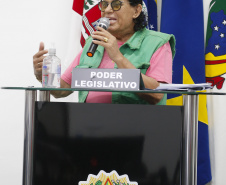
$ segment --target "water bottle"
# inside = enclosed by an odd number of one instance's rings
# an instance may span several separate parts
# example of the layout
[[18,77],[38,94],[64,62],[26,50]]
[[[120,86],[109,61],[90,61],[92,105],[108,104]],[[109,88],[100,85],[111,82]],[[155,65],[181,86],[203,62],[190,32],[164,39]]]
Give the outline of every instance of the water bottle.
[[60,88],[61,69],[61,63],[60,59],[56,56],[56,50],[54,46],[54,44],[53,43],[49,50],[49,54],[48,56],[44,58],[43,62],[42,73],[42,87],[53,88]]

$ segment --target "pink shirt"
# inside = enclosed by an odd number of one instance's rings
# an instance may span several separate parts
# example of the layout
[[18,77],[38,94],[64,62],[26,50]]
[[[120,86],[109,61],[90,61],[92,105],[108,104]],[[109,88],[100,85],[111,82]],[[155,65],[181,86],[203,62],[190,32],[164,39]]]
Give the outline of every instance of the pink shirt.
[[[159,82],[170,83],[172,83],[172,53],[171,48],[169,42],[159,48],[153,55],[150,61],[150,67],[146,70],[146,75],[153,78]],[[86,102],[87,103],[112,103],[112,93],[110,92],[98,92],[90,91],[87,97]],[[82,49],[77,56],[64,73],[61,78],[66,82],[66,83],[71,84],[72,74],[72,69],[78,65],[79,65],[80,58],[82,53]],[[104,51],[103,59],[102,60],[100,64],[99,68],[114,68],[114,63],[109,57],[106,51]],[[119,47],[124,43],[120,42],[118,43]]]

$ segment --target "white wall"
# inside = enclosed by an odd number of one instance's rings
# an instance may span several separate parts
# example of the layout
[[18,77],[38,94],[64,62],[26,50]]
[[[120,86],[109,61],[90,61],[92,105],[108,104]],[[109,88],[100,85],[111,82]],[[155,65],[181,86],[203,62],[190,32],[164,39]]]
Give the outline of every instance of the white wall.
[[[55,41],[57,48],[57,54],[62,60],[62,67],[63,71],[80,49],[79,43],[81,18],[71,10],[73,0],[41,0],[37,1],[33,0],[1,0],[0,3],[0,74],[0,87],[7,86],[16,86],[20,87],[33,86],[41,86],[41,84],[35,80],[33,73],[32,57],[38,50],[40,40],[46,43],[47,48],[51,41]],[[24,124],[24,91],[8,90],[0,90],[0,184],[15,185],[22,185],[23,144]],[[210,0],[204,0],[204,16],[205,28],[207,21],[208,8]],[[55,101],[76,101],[76,95],[71,95],[68,99],[56,100],[52,98]],[[159,9],[160,11],[161,0],[158,0]],[[71,27],[71,22],[77,22]]]
[[[46,43],[47,49],[51,41],[56,42],[57,54],[62,60],[62,65],[63,71],[68,64],[71,56],[68,56],[69,38],[70,34],[72,17],[77,15],[76,20],[78,23],[78,29],[73,33],[74,37],[70,40],[74,42],[73,48],[75,48],[74,57],[80,48],[79,42],[81,19],[77,14],[72,11],[73,0],[16,0],[1,0],[0,3],[0,81],[0,87],[7,86],[18,86],[22,87],[33,86],[41,86],[41,84],[35,80],[33,73],[32,57],[38,50],[40,40]],[[22,183],[23,150],[24,124],[24,99],[25,95],[24,91],[8,90],[0,90],[0,185],[21,185]],[[74,99],[73,96],[60,101],[70,101]]]

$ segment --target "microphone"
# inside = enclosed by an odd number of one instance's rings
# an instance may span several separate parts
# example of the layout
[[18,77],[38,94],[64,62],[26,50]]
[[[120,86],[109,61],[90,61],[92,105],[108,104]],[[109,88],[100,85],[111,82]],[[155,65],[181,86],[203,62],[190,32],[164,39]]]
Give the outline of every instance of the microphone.
[[[110,23],[109,19],[105,17],[101,18],[99,23],[98,26],[104,28],[106,31],[108,27],[109,27]],[[92,57],[93,57],[94,54],[98,46],[99,45],[95,44],[92,42],[87,52],[87,56]]]

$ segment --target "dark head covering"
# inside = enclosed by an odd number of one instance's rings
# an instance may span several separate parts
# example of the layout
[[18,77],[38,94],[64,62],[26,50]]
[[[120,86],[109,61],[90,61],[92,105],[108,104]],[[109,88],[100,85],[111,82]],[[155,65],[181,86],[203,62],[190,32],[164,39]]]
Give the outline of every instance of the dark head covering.
[[[146,16],[143,11],[142,11],[139,16],[135,19],[133,20],[135,24],[134,29],[135,32],[140,30],[147,26],[147,21]],[[128,0],[131,6],[133,6],[133,7],[139,4],[143,5],[143,1],[141,0]]]

